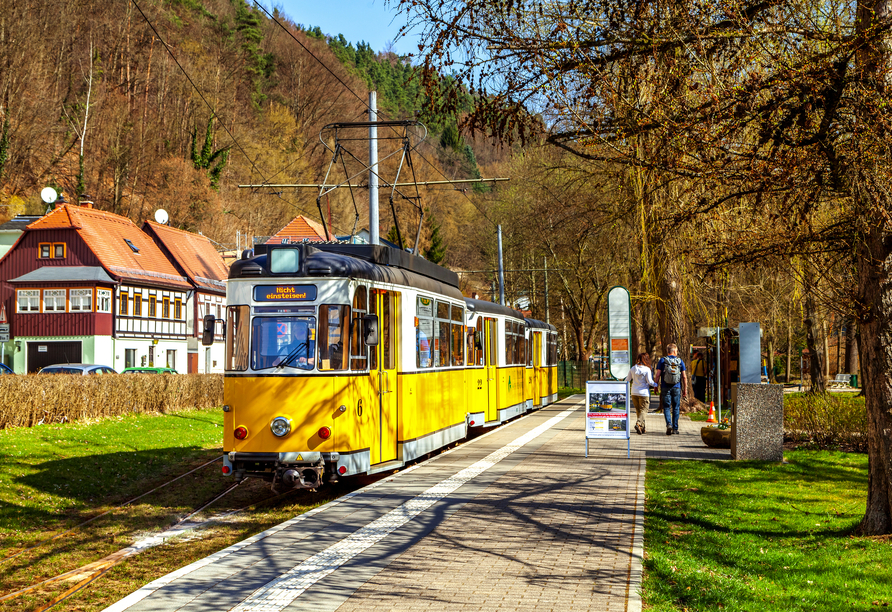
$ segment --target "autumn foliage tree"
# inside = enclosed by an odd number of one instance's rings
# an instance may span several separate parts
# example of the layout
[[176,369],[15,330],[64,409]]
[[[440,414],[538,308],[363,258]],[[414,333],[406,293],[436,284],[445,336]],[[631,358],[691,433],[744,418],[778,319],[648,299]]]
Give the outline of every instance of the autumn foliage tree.
[[[537,135],[583,159],[648,171],[646,189],[666,203],[657,213],[666,234],[691,226],[710,247],[691,253],[697,264],[705,267],[847,248],[857,266],[857,317],[862,333],[865,390],[870,424],[870,483],[867,510],[859,530],[867,534],[892,533],[892,323],[892,289],[886,264],[892,257],[892,199],[890,195],[892,120],[887,88],[892,70],[892,0],[823,3],[740,1],[662,3],[636,0],[529,1],[468,3],[449,0],[401,0],[401,4],[422,34],[422,64],[432,103],[447,109],[458,104],[462,87],[476,96],[465,126],[505,138],[524,139]],[[448,68],[456,75],[456,87],[448,91],[434,74]]]

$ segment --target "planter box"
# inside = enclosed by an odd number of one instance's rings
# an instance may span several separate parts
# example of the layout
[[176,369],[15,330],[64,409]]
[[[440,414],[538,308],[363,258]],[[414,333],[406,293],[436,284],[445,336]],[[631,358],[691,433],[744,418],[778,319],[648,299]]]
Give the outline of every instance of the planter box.
[[731,430],[729,429],[721,430],[716,427],[701,427],[701,437],[705,445],[712,448],[722,448],[731,449]]

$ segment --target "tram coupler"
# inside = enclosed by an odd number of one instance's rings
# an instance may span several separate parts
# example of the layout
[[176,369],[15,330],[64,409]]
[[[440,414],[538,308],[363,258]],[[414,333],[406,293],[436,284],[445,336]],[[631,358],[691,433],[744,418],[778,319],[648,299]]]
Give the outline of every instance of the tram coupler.
[[323,483],[322,476],[324,468],[324,463],[321,459],[319,462],[311,466],[303,466],[285,470],[281,478],[285,484],[298,488],[311,489],[316,489]]

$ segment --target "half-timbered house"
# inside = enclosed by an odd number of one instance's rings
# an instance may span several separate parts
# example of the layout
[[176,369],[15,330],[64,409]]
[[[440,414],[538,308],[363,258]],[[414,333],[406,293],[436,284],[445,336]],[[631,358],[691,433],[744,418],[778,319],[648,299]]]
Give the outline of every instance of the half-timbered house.
[[58,363],[97,363],[120,369],[132,366],[167,366],[186,373],[188,339],[194,336],[194,329],[186,322],[193,285],[171,262],[156,242],[127,218],[95,209],[87,202],[80,205],[64,204],[27,226],[15,244],[0,261],[0,304],[5,305],[11,328],[12,367],[17,373],[34,372],[47,365]]
[[[146,220],[141,229],[154,240],[183,277],[187,278],[193,288],[187,305],[186,320],[191,336],[188,340],[188,357],[187,368],[189,373],[223,372],[223,331],[222,320],[225,314],[227,267],[211,241],[204,236]],[[206,314],[213,314],[218,321],[214,345],[201,347],[202,320]]]

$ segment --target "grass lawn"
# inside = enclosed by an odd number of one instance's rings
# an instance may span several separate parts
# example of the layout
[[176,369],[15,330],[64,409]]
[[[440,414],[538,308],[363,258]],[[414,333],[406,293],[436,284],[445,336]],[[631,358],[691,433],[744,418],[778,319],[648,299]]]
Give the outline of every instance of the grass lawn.
[[892,540],[888,538],[859,538],[851,535],[864,513],[867,487],[867,455],[824,451],[787,451],[787,464],[650,460],[647,466],[645,528],[645,575],[642,587],[645,609],[660,611],[730,610],[763,611],[889,610],[892,602]]
[[[0,431],[0,571],[0,597],[82,566],[126,547],[147,534],[163,531],[231,486],[234,481],[221,475],[219,460],[121,509],[118,505],[222,455],[222,410],[179,411],[163,415],[132,415],[93,422],[43,426]],[[327,501],[340,492],[336,486],[318,495],[298,490],[274,499],[266,483],[249,479],[205,512],[204,516],[259,503],[254,511],[127,559],[61,605],[57,609],[100,610],[152,580]],[[63,581],[0,603],[0,612],[36,610],[74,584]],[[107,515],[60,538],[20,552],[108,510]]]

